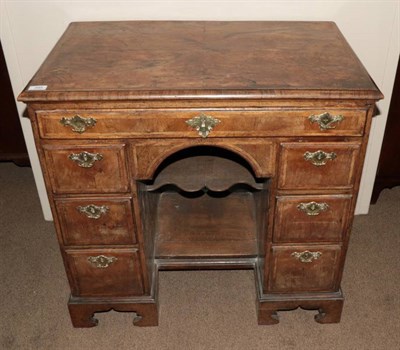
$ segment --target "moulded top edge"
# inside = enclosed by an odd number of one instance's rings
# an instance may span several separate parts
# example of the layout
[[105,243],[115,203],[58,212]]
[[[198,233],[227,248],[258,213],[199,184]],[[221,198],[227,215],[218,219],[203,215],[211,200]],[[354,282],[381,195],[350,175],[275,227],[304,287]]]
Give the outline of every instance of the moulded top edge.
[[27,102],[45,102],[88,101],[110,101],[165,100],[235,100],[246,100],[289,99],[324,99],[328,100],[332,99],[367,100],[380,100],[385,96],[378,90],[308,90],[294,89],[292,90],[209,90],[177,91],[119,91],[117,90],[109,91],[23,91],[18,97],[18,101]]

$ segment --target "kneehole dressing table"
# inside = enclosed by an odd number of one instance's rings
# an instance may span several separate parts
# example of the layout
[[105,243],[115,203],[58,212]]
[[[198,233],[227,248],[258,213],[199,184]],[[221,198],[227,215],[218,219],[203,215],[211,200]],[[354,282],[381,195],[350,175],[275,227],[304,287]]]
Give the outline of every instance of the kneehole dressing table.
[[129,22],[84,22],[71,24],[19,98],[27,104],[53,214],[56,231],[71,290],[68,306],[74,327],[95,327],[94,313],[111,310],[133,312],[135,325],[154,326],[158,324],[158,271],[190,269],[254,269],[258,324],[278,324],[277,311],[301,308],[319,311],[315,320],[321,323],[339,322],[344,299],[340,286],[374,105],[383,97],[333,22],[189,22],[133,21]]

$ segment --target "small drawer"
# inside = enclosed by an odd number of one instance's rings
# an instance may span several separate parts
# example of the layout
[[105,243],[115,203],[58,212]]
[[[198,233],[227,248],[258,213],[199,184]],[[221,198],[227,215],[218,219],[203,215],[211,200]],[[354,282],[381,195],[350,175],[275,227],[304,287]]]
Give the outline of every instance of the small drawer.
[[64,245],[71,245],[82,246],[89,245],[126,245],[135,244],[136,240],[132,207],[131,198],[74,198],[72,199],[56,199],[55,204],[61,229]]
[[350,207],[352,197],[348,195],[344,195],[326,196],[321,195],[317,196],[286,196],[278,197],[276,201],[276,211],[274,229],[274,242],[288,243],[315,242],[340,242],[347,228]]
[[313,142],[303,143],[300,142],[296,143],[281,143],[279,179],[278,183],[279,189],[347,189],[352,188],[359,157],[361,144],[354,142],[342,142],[330,143],[326,142],[322,143]]
[[[139,109],[101,110],[64,110],[38,111],[37,114],[40,136],[45,139],[58,138],[66,139],[87,138],[117,138],[140,137],[148,138],[191,137],[196,138],[200,137],[201,130],[195,128],[204,122],[203,128],[212,127],[209,135],[203,134],[203,136],[217,137],[247,137],[323,135],[363,136],[366,117],[366,109],[329,109],[323,107],[319,109],[262,108],[254,109]],[[202,117],[208,117],[205,121]]]
[[341,252],[341,246],[337,245],[295,245],[291,246],[273,246],[271,253],[271,264],[269,282],[269,291],[283,293],[306,292],[322,292],[335,291],[339,288],[337,277],[339,272]]
[[93,144],[74,146],[65,145],[43,144],[44,152],[53,192],[56,193],[99,193],[126,192],[128,189],[128,180],[126,168],[125,144]]
[[97,250],[68,250],[65,254],[69,270],[71,273],[71,287],[73,296],[103,297],[110,296],[134,296],[143,294],[143,286],[138,254],[136,250],[132,249],[99,249]]

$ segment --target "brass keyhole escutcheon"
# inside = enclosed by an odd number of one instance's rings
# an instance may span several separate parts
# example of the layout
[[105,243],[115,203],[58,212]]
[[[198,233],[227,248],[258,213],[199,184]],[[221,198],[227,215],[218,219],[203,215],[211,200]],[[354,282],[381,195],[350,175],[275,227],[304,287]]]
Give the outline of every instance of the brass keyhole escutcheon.
[[113,263],[119,259],[115,257],[108,257],[103,255],[99,255],[97,256],[92,256],[88,257],[88,261],[97,268],[106,268],[110,266]]
[[83,206],[78,206],[77,209],[80,213],[85,214],[88,218],[93,219],[99,219],[102,215],[107,213],[109,211],[109,207],[105,206],[106,205],[99,206],[93,205],[95,204],[89,204],[91,205]]
[[187,124],[191,127],[195,129],[201,137],[206,138],[208,137],[210,133],[217,124],[221,123],[222,122],[218,119],[206,115],[202,113],[202,114],[186,121]]
[[72,131],[75,132],[80,133],[84,133],[88,127],[92,127],[96,124],[97,120],[91,117],[87,118],[79,116],[80,115],[75,115],[75,116],[71,118],[63,117],[60,121],[61,124],[65,126],[70,126]]
[[305,263],[310,263],[314,260],[315,260],[319,259],[322,255],[322,253],[317,251],[318,252],[311,252],[307,250],[303,252],[294,252],[290,255],[293,257],[299,260],[300,262]]
[[308,117],[309,121],[312,123],[317,123],[319,126],[321,130],[325,130],[332,129],[336,128],[336,124],[344,120],[344,117],[341,115],[331,115],[330,113],[326,112],[319,115],[312,115]]
[[85,168],[89,168],[93,167],[94,163],[103,159],[103,155],[99,153],[92,153],[84,151],[80,153],[76,154],[73,153],[69,155],[69,159],[75,162],[81,167]]
[[313,165],[318,166],[322,166],[326,165],[327,162],[336,159],[337,155],[333,152],[328,153],[321,150],[319,150],[315,152],[310,152],[308,151],[304,153],[304,158],[306,161],[310,161]]
[[300,203],[297,205],[297,209],[305,213],[310,216],[315,216],[319,215],[322,211],[326,211],[329,207],[330,206],[326,203],[319,203],[312,201],[313,202],[305,203]]

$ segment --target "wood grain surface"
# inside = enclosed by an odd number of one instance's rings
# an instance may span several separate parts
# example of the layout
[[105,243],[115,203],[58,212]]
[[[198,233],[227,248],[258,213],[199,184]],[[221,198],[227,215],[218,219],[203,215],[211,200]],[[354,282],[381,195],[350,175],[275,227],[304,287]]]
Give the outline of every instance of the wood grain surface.
[[66,98],[76,100],[143,98],[174,98],[208,96],[226,96],[268,98],[287,95],[307,98],[313,92],[313,98],[332,96],[347,98],[361,97],[378,98],[382,96],[358,59],[333,22],[241,22],[131,21],[127,22],[82,22],[72,23],[28,86],[47,85],[47,91],[24,91],[19,98],[24,101],[57,100]]
[[[210,269],[255,268],[259,325],[278,323],[277,311],[301,308],[318,310],[317,323],[339,323],[343,304],[340,286],[375,102],[382,95],[333,22],[178,22],[137,21],[132,22],[92,22],[72,23],[21,95],[20,100],[27,102],[38,151],[54,216],[58,239],[71,289],[70,312],[74,327],[93,327],[93,313],[110,310],[135,312],[134,324],[145,326],[158,325],[158,269]],[[85,205],[100,206],[104,215],[97,219],[84,218],[76,208]],[[66,120],[72,118],[89,122],[85,131],[76,133]],[[203,125],[197,127],[210,132],[207,138],[186,122],[203,114]],[[309,215],[301,208],[315,202],[323,208],[319,215]],[[93,266],[93,259],[112,260],[111,266]]]

